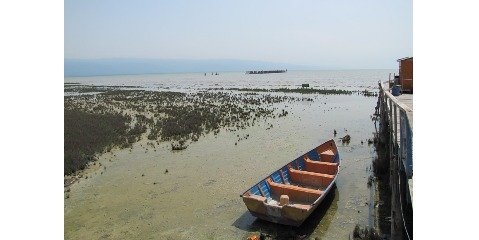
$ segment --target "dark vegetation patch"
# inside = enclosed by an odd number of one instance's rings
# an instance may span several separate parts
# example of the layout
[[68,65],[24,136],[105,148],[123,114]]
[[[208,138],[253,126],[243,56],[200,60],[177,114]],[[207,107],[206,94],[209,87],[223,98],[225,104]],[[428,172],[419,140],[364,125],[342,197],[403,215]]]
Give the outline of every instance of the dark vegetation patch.
[[220,88],[215,90],[228,90],[244,92],[253,92],[251,93],[260,92],[274,92],[293,93],[310,94],[333,95],[351,95],[354,93],[368,97],[377,97],[378,93],[367,90],[359,91],[353,91],[338,89],[318,89],[307,87],[302,87],[300,88],[291,89],[287,88],[272,89],[256,88],[230,88],[226,89]]
[[73,84],[75,85],[64,85],[64,92],[71,92],[84,93],[99,92],[103,92],[108,91],[108,88],[106,87],[94,86],[88,86],[77,84]]
[[91,85],[85,85],[78,83],[64,83],[64,92],[88,93],[97,92],[105,92],[114,90],[119,89],[124,89],[139,88],[141,87],[135,86],[111,86]]
[[278,92],[293,93],[312,94],[334,95],[350,95],[354,92],[351,91],[338,89],[323,89],[303,88],[290,89],[286,88],[281,88],[279,89],[275,89],[272,91]]
[[385,173],[376,174],[377,183],[378,203],[378,215],[379,231],[383,234],[389,235],[391,227],[390,223],[391,211],[391,190],[389,184],[389,174]]
[[[239,91],[250,92],[271,92],[271,90],[269,89],[253,88],[229,88],[225,90]],[[221,90],[223,90],[222,88]]]
[[85,111],[81,109],[65,109],[64,114],[64,174],[71,174],[78,170],[84,169],[89,162],[95,160],[95,154],[110,150],[114,146],[119,146],[123,147],[130,146],[138,137],[143,132],[136,128],[130,128],[131,117],[127,115],[123,115],[116,113],[104,113],[98,114]]
[[310,94],[314,94],[333,95],[331,94],[337,95],[341,94],[350,95],[354,92],[345,90],[337,89],[325,89],[303,88],[299,88],[293,89],[285,88],[273,89],[251,88],[230,88],[226,90],[228,90],[252,92],[276,92],[293,93]]
[[[384,139],[389,139],[389,131],[385,131],[375,135],[374,140],[374,144],[376,149],[377,155],[373,162],[373,170],[377,185],[378,203],[378,222],[379,232],[383,235],[390,235],[391,225],[391,199],[390,176],[389,146],[389,145],[380,140],[382,134]],[[388,129],[388,126],[383,126],[384,129]]]
[[378,95],[378,93],[377,92],[373,92],[368,90],[364,90],[359,93],[363,95],[363,96],[370,97],[377,97]]
[[[314,99],[285,96],[273,96],[265,94],[256,95],[221,92],[200,92],[194,93],[164,92],[113,88],[99,94],[68,96],[64,97],[65,115],[65,174],[70,174],[85,167],[89,161],[93,161],[96,154],[100,154],[116,146],[122,148],[130,146],[144,136],[153,144],[157,144],[161,141],[169,141],[173,150],[181,150],[187,148],[190,143],[196,141],[205,134],[212,132],[216,135],[222,130],[227,131],[235,131],[241,129],[245,129],[269,118],[284,117],[289,113],[283,109],[279,110],[274,107],[275,103],[290,101],[310,101]],[[88,90],[91,86],[82,86]]]
[[357,240],[361,239],[368,240],[380,240],[382,239],[379,234],[375,229],[371,227],[367,227],[367,226],[363,228],[358,225],[356,225],[353,232],[353,238],[351,239]]

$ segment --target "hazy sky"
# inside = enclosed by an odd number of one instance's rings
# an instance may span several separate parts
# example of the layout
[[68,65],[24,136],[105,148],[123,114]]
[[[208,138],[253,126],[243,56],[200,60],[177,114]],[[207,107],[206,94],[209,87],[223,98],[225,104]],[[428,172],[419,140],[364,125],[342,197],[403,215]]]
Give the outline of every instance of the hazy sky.
[[171,1],[146,0],[64,0],[64,58],[150,58],[173,59],[234,59],[268,61],[318,66],[348,68],[397,68],[396,59],[413,55],[413,37],[412,0],[370,0],[258,1]]

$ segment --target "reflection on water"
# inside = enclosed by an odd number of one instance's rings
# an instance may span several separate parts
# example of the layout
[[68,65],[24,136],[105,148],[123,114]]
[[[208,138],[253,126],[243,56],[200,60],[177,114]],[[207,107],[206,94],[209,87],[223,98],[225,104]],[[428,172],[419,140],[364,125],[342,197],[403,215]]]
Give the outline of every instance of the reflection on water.
[[[284,109],[291,113],[284,117],[271,119],[249,128],[233,132],[221,130],[219,134],[206,134],[183,151],[171,152],[169,144],[161,143],[153,148],[144,140],[135,144],[132,149],[115,150],[99,157],[104,168],[90,173],[72,186],[68,198],[64,202],[64,223],[65,239],[244,239],[253,232],[261,231],[274,236],[297,236],[318,237],[322,239],[347,239],[356,224],[368,225],[370,192],[367,185],[371,162],[375,155],[373,146],[361,143],[372,137],[374,129],[370,116],[373,112],[377,99],[354,95],[325,96],[319,95],[307,95],[314,98],[314,102],[291,102],[274,105],[279,110]],[[259,180],[298,156],[331,138],[335,139],[341,159],[341,169],[334,188],[301,227],[289,227],[258,220],[250,214],[239,195]],[[349,144],[342,145],[339,138],[347,134],[351,136]],[[249,138],[238,142],[238,137],[249,134]],[[333,137],[336,129],[338,137]]]

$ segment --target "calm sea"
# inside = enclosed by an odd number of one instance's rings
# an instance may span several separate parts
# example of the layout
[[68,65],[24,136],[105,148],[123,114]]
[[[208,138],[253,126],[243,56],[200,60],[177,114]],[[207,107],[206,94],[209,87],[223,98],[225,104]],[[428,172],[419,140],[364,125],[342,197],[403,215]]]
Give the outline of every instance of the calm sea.
[[304,83],[310,84],[310,87],[319,88],[335,88],[347,90],[370,90],[378,87],[378,81],[384,81],[388,79],[390,73],[394,73],[397,70],[389,69],[384,70],[332,70],[310,71],[289,71],[285,73],[259,74],[246,74],[242,72],[219,72],[218,74],[209,72],[205,73],[160,74],[134,75],[97,76],[87,77],[69,77],[65,78],[65,82],[76,82],[91,85],[114,86],[137,86],[154,90],[159,89],[180,90],[180,91],[191,90],[215,88],[292,88],[300,87]]

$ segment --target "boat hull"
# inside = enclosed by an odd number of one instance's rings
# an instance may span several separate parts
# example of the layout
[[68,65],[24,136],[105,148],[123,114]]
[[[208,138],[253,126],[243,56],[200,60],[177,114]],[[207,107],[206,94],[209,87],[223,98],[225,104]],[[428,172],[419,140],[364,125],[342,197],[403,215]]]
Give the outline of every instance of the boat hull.
[[241,196],[247,208],[252,215],[258,218],[275,223],[294,226],[300,226],[321,203],[335,184],[340,164],[339,154],[333,140],[329,140],[292,161],[288,163],[259,182],[243,193]]

